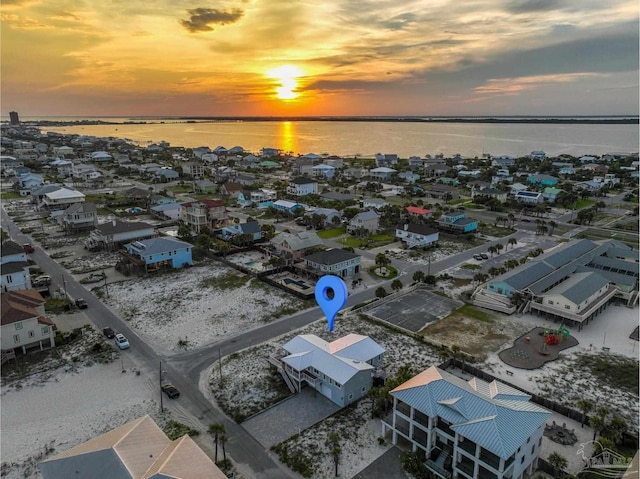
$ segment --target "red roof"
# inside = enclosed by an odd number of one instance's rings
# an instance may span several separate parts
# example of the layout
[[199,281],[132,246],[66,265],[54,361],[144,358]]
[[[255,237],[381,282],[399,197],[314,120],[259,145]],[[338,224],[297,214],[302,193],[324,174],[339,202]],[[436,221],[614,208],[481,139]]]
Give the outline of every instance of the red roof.
[[42,320],[35,308],[44,303],[44,299],[37,290],[18,290],[3,293],[1,297],[1,324],[5,325],[37,317]]
[[410,213],[420,215],[426,215],[431,214],[434,212],[432,210],[420,208],[415,206],[409,206],[405,209]]

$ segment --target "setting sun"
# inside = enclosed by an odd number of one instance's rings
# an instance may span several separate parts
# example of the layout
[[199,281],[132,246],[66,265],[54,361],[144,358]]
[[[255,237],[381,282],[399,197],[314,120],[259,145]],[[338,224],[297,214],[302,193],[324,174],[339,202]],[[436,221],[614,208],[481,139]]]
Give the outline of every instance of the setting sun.
[[266,74],[271,78],[277,79],[280,84],[275,89],[277,98],[284,100],[289,100],[297,98],[299,94],[296,90],[298,86],[297,78],[302,76],[302,71],[297,67],[290,65],[285,65],[283,66],[269,70]]

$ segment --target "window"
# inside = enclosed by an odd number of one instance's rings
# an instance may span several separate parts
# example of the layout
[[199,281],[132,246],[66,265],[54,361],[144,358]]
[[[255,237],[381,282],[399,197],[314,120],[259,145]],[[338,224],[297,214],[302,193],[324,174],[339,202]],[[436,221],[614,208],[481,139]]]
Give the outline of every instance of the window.
[[14,340],[15,343],[19,343],[20,341],[20,335],[18,334],[16,334],[13,336]]
[[29,331],[28,334],[29,338],[33,338],[35,335],[34,331]]
[[365,392],[365,388],[364,385],[361,389],[361,392],[364,393]]
[[41,328],[42,335],[49,335],[49,326],[45,326]]
[[8,283],[12,283],[12,277],[11,275],[7,275],[6,278],[6,282]]
[[16,324],[15,322],[15,329],[18,330],[22,329],[23,328],[23,324],[21,322],[17,322]]
[[353,394],[349,394],[348,398],[349,400],[353,399]]
[[525,459],[525,457],[524,455],[521,459],[521,464],[523,464]]
[[569,310],[570,309],[570,305],[565,305],[565,307],[564,305],[565,309]]
[[551,300],[548,300],[548,304],[554,305],[553,304],[555,303]]
[[529,437],[527,440],[527,445],[529,443],[531,438]]
[[539,446],[541,446],[542,442],[542,436],[539,440],[538,445]]
[[535,444],[534,444],[531,449],[531,454],[533,455],[535,451]]

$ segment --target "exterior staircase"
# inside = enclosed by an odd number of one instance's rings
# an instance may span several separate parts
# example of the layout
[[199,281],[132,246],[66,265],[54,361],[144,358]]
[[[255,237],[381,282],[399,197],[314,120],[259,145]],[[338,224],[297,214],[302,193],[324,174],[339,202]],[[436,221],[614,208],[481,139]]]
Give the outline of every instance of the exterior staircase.
[[297,393],[298,391],[296,387],[291,379],[282,366],[282,362],[278,358],[276,355],[271,355],[268,360],[270,364],[274,365],[283,378],[291,393]]

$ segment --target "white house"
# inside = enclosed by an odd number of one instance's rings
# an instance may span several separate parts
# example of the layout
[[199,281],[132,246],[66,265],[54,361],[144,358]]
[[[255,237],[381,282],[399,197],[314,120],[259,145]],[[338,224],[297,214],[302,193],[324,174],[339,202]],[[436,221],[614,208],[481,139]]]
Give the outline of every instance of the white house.
[[546,154],[545,152],[540,150],[536,150],[531,152],[530,157],[531,159],[541,161],[545,159],[546,159]]
[[85,195],[77,190],[70,189],[65,187],[58,188],[59,189],[45,193],[42,197],[41,206],[49,210],[66,209],[71,205],[77,203],[85,202]]
[[289,186],[287,188],[287,194],[298,196],[303,196],[311,194],[318,194],[318,182],[310,178],[299,177],[294,179],[289,182]]
[[314,335],[299,335],[283,345],[279,351],[270,357],[270,361],[279,371],[292,391],[300,391],[303,385],[308,385],[339,406],[345,406],[365,396],[373,384],[374,373],[382,366],[385,349],[369,337],[356,334],[351,334],[328,343]]
[[127,222],[112,220],[114,221],[98,225],[89,238],[86,244],[89,249],[100,248],[115,249],[122,245],[133,241],[151,238],[156,236],[154,228],[152,225],[142,222]]
[[377,180],[382,181],[390,179],[397,171],[397,170],[391,168],[385,167],[377,167],[379,168],[374,168],[369,171],[370,178]]
[[436,243],[439,238],[439,231],[424,224],[409,223],[400,228],[396,228],[396,237],[407,244],[408,248],[421,247],[428,247]]
[[401,438],[408,443],[412,450],[420,453],[426,458],[425,465],[436,477],[444,479],[454,478],[463,479],[491,478],[498,479],[522,479],[529,476],[536,470],[545,424],[551,413],[529,401],[531,396],[495,380],[489,383],[475,377],[467,381],[433,366],[389,392],[394,398],[392,415],[382,420],[382,437],[390,430],[392,443],[397,444]]
[[12,241],[7,241],[2,246],[0,253],[0,284],[3,291],[23,290],[32,288],[30,278],[27,255],[23,247]]
[[325,164],[320,164],[312,167],[312,175],[317,178],[323,178],[330,179],[334,177],[335,171],[335,167]]
[[375,233],[379,226],[379,221],[380,217],[374,210],[368,210],[357,214],[352,218],[347,227],[347,232],[351,234],[355,233],[360,230],[367,230],[371,234]]
[[3,359],[7,357],[15,357],[16,351],[26,355],[28,350],[37,348],[41,350],[55,346],[53,322],[45,316],[44,307],[44,299],[37,290],[26,290],[3,292],[0,299],[1,306],[0,310],[1,326],[1,347]]

